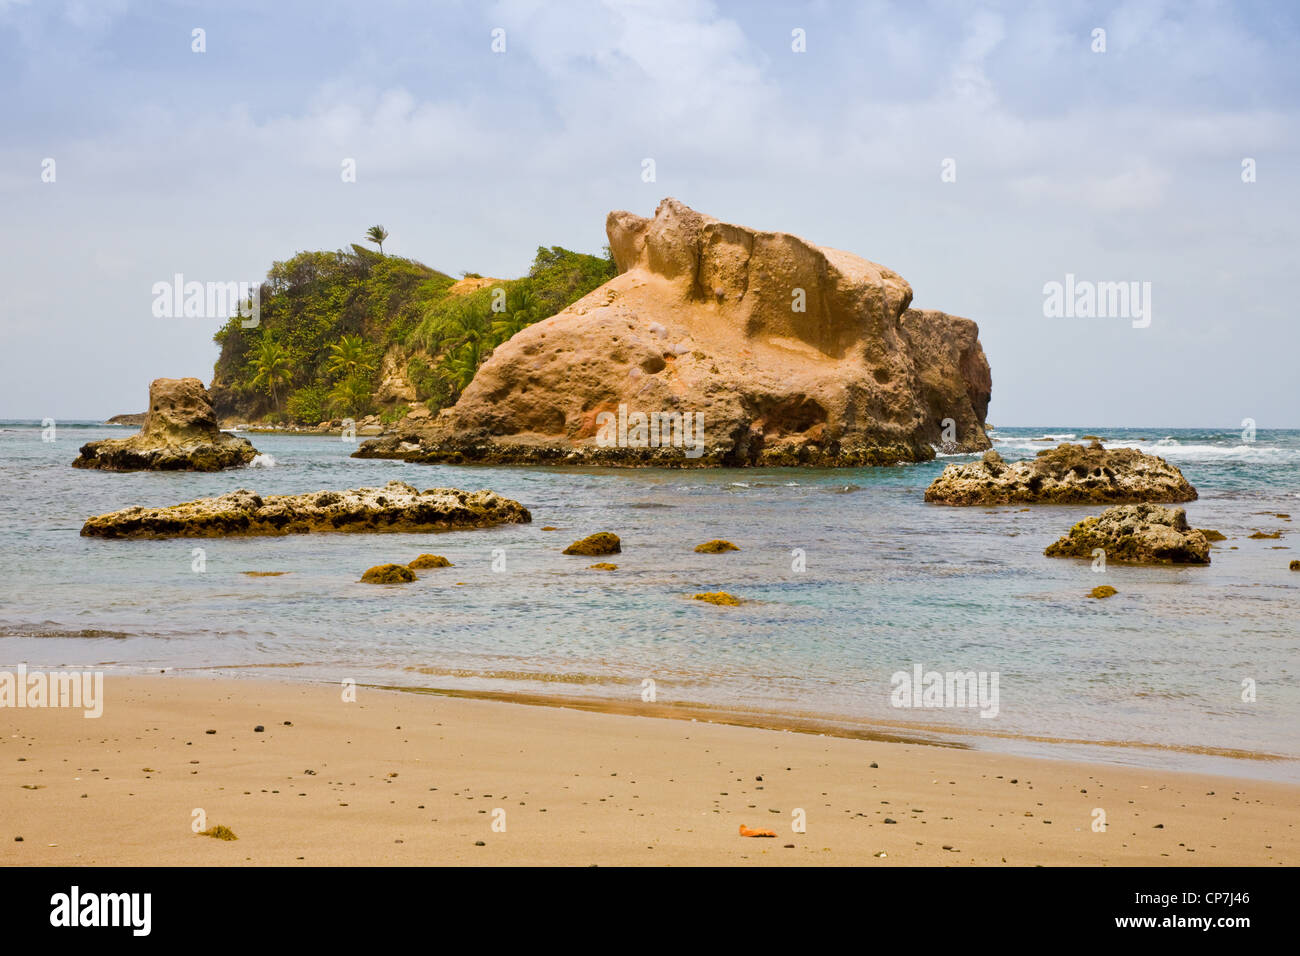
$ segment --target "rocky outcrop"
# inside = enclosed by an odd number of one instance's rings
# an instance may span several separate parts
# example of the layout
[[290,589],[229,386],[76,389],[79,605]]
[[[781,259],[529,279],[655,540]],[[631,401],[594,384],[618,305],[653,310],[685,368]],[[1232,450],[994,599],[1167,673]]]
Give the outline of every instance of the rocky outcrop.
[[243,489],[213,498],[206,498],[162,508],[133,507],[90,518],[80,531],[83,536],[114,538],[223,537],[328,532],[378,533],[385,532],[430,532],[484,527],[505,523],[530,523],[531,515],[521,504],[486,490],[471,492],[440,488],[419,491],[404,482],[391,481],[383,487],[289,495],[261,496]]
[[1045,550],[1045,556],[1091,558],[1095,549],[1103,550],[1108,561],[1143,564],[1210,564],[1209,544],[1202,533],[1188,525],[1184,509],[1151,504],[1135,504],[1109,508],[1099,516],[1089,517],[1074,525],[1067,534]]
[[100,440],[83,445],[73,467],[115,471],[164,470],[214,471],[249,464],[258,452],[246,439],[221,432],[207,391],[197,378],[178,379],[155,379],[150,386],[150,401],[140,433],[127,438]]
[[114,416],[106,420],[104,424],[109,425],[117,425],[139,427],[143,426],[148,413],[127,413]]
[[406,355],[400,346],[392,345],[386,351],[381,361],[378,376],[378,383],[374,392],[374,400],[382,404],[401,403],[414,403],[417,397],[416,390],[406,376]]
[[1096,440],[1088,447],[1068,443],[1039,452],[1036,458],[1007,464],[996,451],[987,451],[980,462],[948,465],[925,492],[925,501],[951,505],[991,505],[1015,503],[1056,503],[1186,502],[1197,499],[1197,492],[1177,468],[1160,458],[1129,448],[1106,449]]
[[624,211],[609,214],[606,231],[621,274],[558,314],[524,329],[495,350],[457,402],[426,426],[404,421],[393,434],[363,444],[356,457],[393,457],[426,462],[522,462],[686,467],[764,465],[856,466],[931,459],[935,443],[970,452],[990,447],[983,426],[992,384],[974,321],[911,308],[912,287],[889,268],[793,236],[722,223],[667,198],[651,220]]

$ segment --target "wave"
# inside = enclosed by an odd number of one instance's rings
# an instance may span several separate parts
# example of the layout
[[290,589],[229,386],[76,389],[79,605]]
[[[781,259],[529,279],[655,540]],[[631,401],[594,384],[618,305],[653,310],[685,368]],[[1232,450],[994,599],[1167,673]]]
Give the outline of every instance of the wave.
[[[1106,448],[1132,448],[1173,461],[1183,461],[1209,463],[1216,462],[1232,462],[1279,465],[1300,463],[1300,448],[1275,446],[1258,443],[1219,444],[1197,443],[1184,444],[1170,436],[1156,440],[1128,440],[1102,441]],[[995,438],[993,442],[998,449],[1036,453],[1044,449],[1044,443],[1024,438]]]
[[271,455],[266,453],[259,453],[254,458],[247,466],[249,468],[271,468],[277,465],[275,458]]
[[12,637],[31,638],[78,638],[101,639],[126,639],[137,635],[127,632],[93,628],[67,628],[47,623],[40,625],[0,625],[0,638]]

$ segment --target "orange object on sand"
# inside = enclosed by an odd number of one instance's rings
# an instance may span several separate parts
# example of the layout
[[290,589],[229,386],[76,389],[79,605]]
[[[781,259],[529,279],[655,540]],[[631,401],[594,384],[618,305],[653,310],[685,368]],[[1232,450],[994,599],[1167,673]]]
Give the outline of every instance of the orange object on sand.
[[774,838],[776,835],[774,831],[766,829],[753,829],[746,827],[743,823],[739,827],[739,834],[743,837],[765,837]]

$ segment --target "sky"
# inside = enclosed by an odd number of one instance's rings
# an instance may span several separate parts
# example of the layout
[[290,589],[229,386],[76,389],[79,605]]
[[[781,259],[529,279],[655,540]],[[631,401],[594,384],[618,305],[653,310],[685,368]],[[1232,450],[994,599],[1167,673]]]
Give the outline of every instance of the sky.
[[[1300,249],[1300,6],[1289,2],[947,3],[530,0],[348,3],[242,0],[0,0],[0,418],[94,419],[143,409],[154,377],[211,377],[219,319],[155,316],[155,282],[252,280],[300,250],[346,248],[377,222],[391,232],[384,249],[448,272],[513,277],[525,273],[539,244],[600,253],[608,210],[649,214],[668,195],[720,220],[789,233],[887,265],[910,281],[916,305],[975,319],[994,379],[989,421],[999,425],[1222,427],[1300,427],[1300,326],[1287,303]],[[1137,283],[1147,315],[1051,314],[1046,287],[1073,283]]]

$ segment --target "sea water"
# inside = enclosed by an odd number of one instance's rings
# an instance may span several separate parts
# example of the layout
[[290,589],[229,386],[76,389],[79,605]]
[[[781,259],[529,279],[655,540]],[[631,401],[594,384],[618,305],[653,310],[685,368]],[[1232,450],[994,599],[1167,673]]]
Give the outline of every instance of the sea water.
[[[945,465],[978,456],[944,456],[925,464],[868,469],[651,470],[423,465],[349,458],[356,446],[335,436],[248,435],[262,454],[252,466],[216,474],[99,472],[69,467],[82,442],[131,434],[132,428],[61,422],[52,436],[37,422],[2,422],[0,431],[0,665],[275,677],[640,702],[651,680],[658,703],[687,703],[761,714],[818,718],[842,728],[875,728],[1012,752],[1300,780],[1300,574],[1287,568],[1300,554],[1300,432],[1259,430],[1250,443],[1234,430],[998,428],[994,445],[1009,461],[1090,433],[1167,458],[1199,489],[1200,500],[1186,504],[1190,524],[1227,534],[1208,567],[1137,567],[1044,557],[1043,549],[1100,506],[943,507],[924,503],[923,490]],[[133,505],[159,506],[246,488],[265,495],[380,485],[394,478],[423,487],[489,488],[530,508],[533,523],[437,534],[320,534],[254,538],[117,541],[79,537],[86,517]],[[972,707],[894,707],[891,677],[922,671],[997,674],[1000,701],[991,720]],[[416,584],[388,587],[359,583],[360,574],[375,563],[406,562],[426,551],[446,556],[455,567],[422,572]],[[603,559],[563,556],[564,546],[596,530],[619,534],[623,553]],[[719,589],[745,599],[741,607],[716,607],[690,597]],[[734,541],[740,552],[696,555],[694,545],[717,537]],[[1104,601],[1086,597],[1100,583],[1120,592]],[[617,562],[617,572],[588,570],[596,559]],[[1283,532],[1279,539],[1249,539],[1254,531]]]

